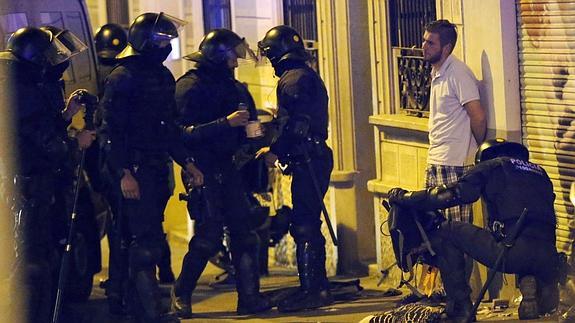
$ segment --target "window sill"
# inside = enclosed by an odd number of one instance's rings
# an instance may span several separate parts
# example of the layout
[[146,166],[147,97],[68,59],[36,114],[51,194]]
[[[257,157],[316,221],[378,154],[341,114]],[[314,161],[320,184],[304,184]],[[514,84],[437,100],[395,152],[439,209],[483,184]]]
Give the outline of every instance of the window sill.
[[428,118],[423,118],[417,117],[398,114],[383,114],[381,115],[373,115],[369,117],[369,123],[376,126],[383,127],[387,127],[412,130],[428,133]]

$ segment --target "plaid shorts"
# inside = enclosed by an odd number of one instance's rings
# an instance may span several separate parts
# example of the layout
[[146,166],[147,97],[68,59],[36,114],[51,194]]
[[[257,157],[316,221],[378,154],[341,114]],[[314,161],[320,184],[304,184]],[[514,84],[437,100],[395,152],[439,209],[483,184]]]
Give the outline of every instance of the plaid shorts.
[[[468,170],[473,166],[448,166],[428,164],[426,171],[426,183],[425,181],[426,188],[449,184],[455,182]],[[442,211],[446,218],[450,220],[471,223],[473,222],[472,206],[470,203],[449,208]]]

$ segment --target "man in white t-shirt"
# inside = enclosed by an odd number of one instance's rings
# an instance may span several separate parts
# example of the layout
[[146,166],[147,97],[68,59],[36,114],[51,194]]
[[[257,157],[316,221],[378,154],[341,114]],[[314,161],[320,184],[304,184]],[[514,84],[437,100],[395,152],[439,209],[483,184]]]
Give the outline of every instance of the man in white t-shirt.
[[[429,135],[430,146],[428,153],[426,176],[426,187],[432,187],[456,182],[464,173],[472,160],[472,155],[476,150],[478,145],[485,139],[486,127],[486,115],[480,103],[479,92],[476,79],[472,71],[461,61],[451,54],[457,41],[457,33],[456,26],[447,20],[438,20],[426,25],[422,44],[424,60],[430,62],[432,66],[432,76],[430,100]],[[448,219],[457,221],[472,222],[471,205],[460,205],[445,210],[445,214]]]

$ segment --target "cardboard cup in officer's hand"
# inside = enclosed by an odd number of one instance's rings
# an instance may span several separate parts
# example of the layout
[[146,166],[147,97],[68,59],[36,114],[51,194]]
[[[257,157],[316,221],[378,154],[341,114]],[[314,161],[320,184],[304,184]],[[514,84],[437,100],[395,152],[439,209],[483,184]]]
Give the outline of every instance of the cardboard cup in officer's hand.
[[263,134],[263,129],[260,121],[258,120],[253,120],[248,122],[248,123],[245,127],[246,132],[246,136],[249,138],[256,138],[261,137],[265,134]]

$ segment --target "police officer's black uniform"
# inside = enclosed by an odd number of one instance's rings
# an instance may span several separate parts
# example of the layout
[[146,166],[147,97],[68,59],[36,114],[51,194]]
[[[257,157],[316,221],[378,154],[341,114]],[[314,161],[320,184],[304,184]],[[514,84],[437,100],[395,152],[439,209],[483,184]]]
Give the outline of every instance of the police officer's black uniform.
[[[298,270],[301,288],[299,292],[278,305],[279,311],[294,311],[325,306],[332,302],[325,270],[325,240],[321,231],[321,203],[318,199],[311,175],[315,176],[322,196],[327,192],[333,165],[332,151],[325,142],[328,136],[328,98],[325,86],[319,75],[306,64],[308,56],[304,49],[302,39],[293,28],[285,26],[277,26],[268,31],[263,40],[258,43],[258,47],[271,62],[276,75],[280,77],[277,88],[277,96],[280,115],[288,115],[288,121],[276,143],[271,146],[271,152],[277,155],[280,162],[290,165],[292,174],[292,184],[291,189],[293,209],[290,232],[296,242]],[[309,121],[309,130],[303,139],[294,134],[292,129],[301,127],[295,124],[303,119]],[[314,174],[310,174],[301,150],[306,148]]]
[[[174,120],[176,112],[174,97],[175,81],[170,71],[162,64],[171,51],[169,40],[178,36],[175,18],[162,14],[146,13],[136,18],[130,29],[129,44],[123,52],[118,55],[119,65],[107,76],[101,107],[105,114],[105,119],[111,143],[110,148],[109,163],[116,180],[113,188],[120,198],[119,210],[115,210],[125,234],[124,239],[128,245],[129,275],[128,297],[134,314],[141,322],[158,322],[162,320],[174,320],[170,317],[161,316],[158,291],[155,272],[155,267],[162,255],[162,246],[165,240],[162,229],[163,213],[171,194],[169,185],[170,155],[179,165],[186,165],[190,156],[183,146],[182,138]],[[122,178],[128,171],[138,183],[140,195],[139,199],[125,199],[119,189]],[[111,272],[108,293],[117,292],[121,298],[123,277],[115,277]]]
[[246,136],[244,126],[232,127],[225,118],[236,111],[240,103],[245,104],[253,118],[256,118],[255,106],[252,98],[245,86],[234,78],[233,68],[228,67],[227,57],[228,53],[237,59],[241,55],[234,51],[237,46],[245,46],[243,39],[231,31],[224,29],[217,29],[207,34],[200,45],[200,50],[184,58],[197,62],[197,66],[180,78],[177,83],[176,96],[181,126],[186,129],[186,138],[188,145],[194,147],[196,165],[204,174],[205,186],[201,188],[204,204],[199,208],[193,204],[188,207],[196,209],[195,233],[189,244],[189,249],[183,260],[181,273],[175,284],[173,306],[178,310],[180,317],[189,317],[191,313],[191,295],[201,274],[210,258],[218,252],[222,242],[224,224],[230,232],[232,260],[236,271],[236,287],[238,294],[238,303],[237,310],[239,314],[255,313],[267,310],[272,306],[259,294],[259,278],[257,253],[259,241],[257,236],[251,229],[249,223],[249,204],[241,174],[234,163],[233,157],[242,144],[246,144]]
[[14,181],[15,191],[13,210],[15,223],[17,271],[21,273],[27,294],[24,305],[28,322],[49,322],[51,317],[52,293],[55,284],[51,276],[51,259],[53,255],[50,210],[54,202],[56,177],[67,156],[66,133],[61,129],[62,119],[60,113],[54,111],[49,104],[49,97],[42,86],[44,72],[46,68],[60,63],[70,57],[57,58],[49,56],[50,49],[54,50],[57,42],[50,33],[37,28],[28,27],[17,30],[9,40],[6,52],[0,53],[0,75],[2,79],[1,96],[7,100],[6,106],[10,108],[13,118],[15,135],[14,150],[16,152]]
[[[464,274],[464,253],[488,267],[493,267],[498,255],[504,247],[501,242],[514,227],[523,210],[527,208],[526,221],[513,246],[508,250],[501,271],[518,274],[523,300],[519,308],[520,318],[537,318],[538,305],[540,314],[548,313],[556,307],[558,299],[557,284],[559,264],[555,244],[555,230],[556,220],[553,203],[555,197],[552,184],[546,172],[538,165],[529,162],[527,149],[520,144],[508,142],[499,139],[485,142],[479,149],[476,160],[480,162],[454,184],[422,191],[408,193],[400,189],[392,189],[389,194],[390,202],[418,210],[434,210],[474,202],[481,197],[487,206],[489,226],[492,229],[483,229],[472,224],[454,221],[445,222],[436,230],[429,233],[432,248],[438,254],[429,261],[439,267],[448,299],[447,314],[456,320],[464,318],[471,309],[470,295],[471,290]],[[538,304],[534,302],[536,295]],[[537,288],[535,282],[533,275],[537,281]]]

